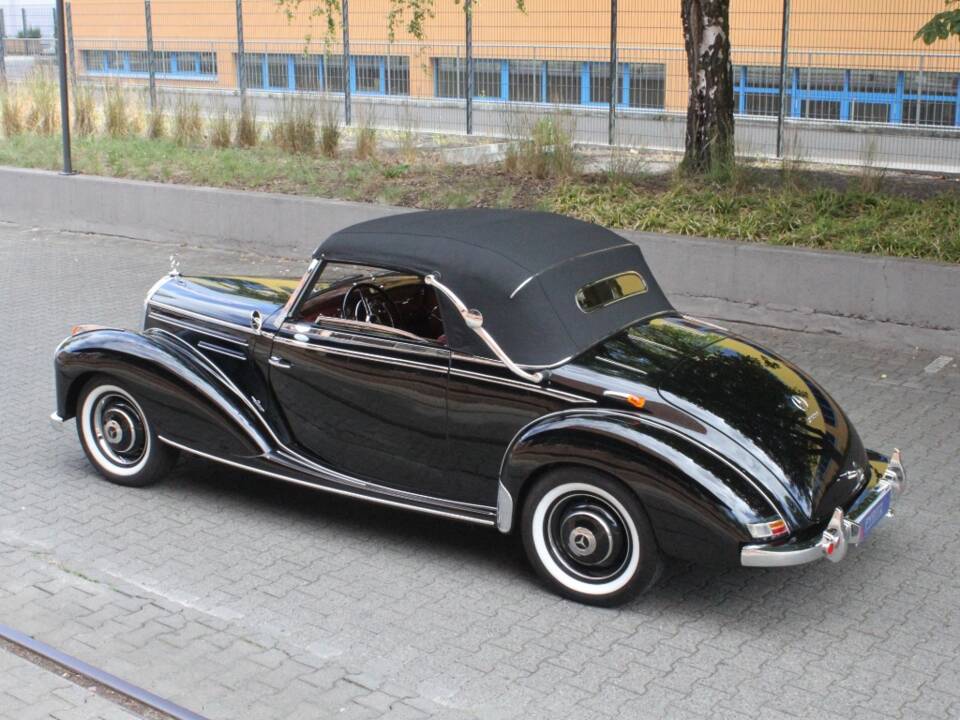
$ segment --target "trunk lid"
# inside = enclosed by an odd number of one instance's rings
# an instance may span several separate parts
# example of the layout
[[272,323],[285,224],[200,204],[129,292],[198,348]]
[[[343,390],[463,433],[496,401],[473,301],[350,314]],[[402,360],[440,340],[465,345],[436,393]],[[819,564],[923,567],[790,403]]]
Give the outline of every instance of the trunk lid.
[[712,341],[689,349],[684,359],[676,363],[661,376],[658,391],[667,402],[719,430],[746,449],[770,470],[812,523],[826,521],[835,507],[845,505],[863,483],[867,457],[858,435],[837,403],[813,380],[794,365],[748,341],[717,330],[711,332]]

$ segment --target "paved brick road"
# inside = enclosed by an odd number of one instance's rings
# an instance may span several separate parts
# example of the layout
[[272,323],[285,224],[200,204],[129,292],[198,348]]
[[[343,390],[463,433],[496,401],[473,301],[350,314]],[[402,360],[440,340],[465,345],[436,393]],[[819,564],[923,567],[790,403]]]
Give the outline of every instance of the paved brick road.
[[[674,564],[656,591],[622,610],[600,610],[566,602],[541,589],[523,561],[518,542],[487,530],[359,504],[188,460],[168,481],[147,490],[130,490],[104,483],[89,467],[71,430],[58,434],[45,421],[53,406],[50,353],[74,321],[138,324],[145,290],[167,269],[170,246],[109,238],[51,233],[0,224],[0,398],[0,621],[212,718],[469,718],[747,717],[960,718],[960,373],[955,362],[934,375],[923,371],[936,354],[869,345],[842,338],[751,328],[748,333],[811,369],[850,412],[864,439],[877,448],[904,447],[911,481],[897,518],[842,563],[779,571],[718,571]],[[274,271],[283,263],[223,252],[183,249],[184,271]]]

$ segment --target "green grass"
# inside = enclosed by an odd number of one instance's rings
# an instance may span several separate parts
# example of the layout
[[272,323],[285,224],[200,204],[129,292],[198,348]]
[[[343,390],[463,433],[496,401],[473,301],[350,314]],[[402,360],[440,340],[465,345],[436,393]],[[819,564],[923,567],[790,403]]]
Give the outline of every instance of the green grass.
[[[218,148],[137,137],[113,138],[100,136],[74,139],[74,168],[83,173],[126,178],[386,203],[421,208],[472,207],[512,207],[546,209],[614,227],[956,262],[960,262],[960,193],[944,182],[919,188],[917,183],[902,187],[885,178],[743,170],[729,186],[685,180],[670,176],[625,177],[618,173],[558,181],[539,179],[527,173],[512,173],[499,166],[465,167],[440,164],[423,155],[416,159],[382,151],[376,159],[360,160],[345,153],[334,159],[320,154],[290,154],[269,143],[250,148]],[[0,164],[57,170],[61,161],[59,138],[24,134],[0,139]]]
[[843,187],[808,186],[788,182],[764,184],[758,181],[729,188],[680,180],[657,192],[629,183],[570,183],[560,188],[550,197],[550,205],[555,211],[613,227],[847,251],[955,262],[960,262],[960,193],[954,190],[923,198],[863,188],[855,177]]

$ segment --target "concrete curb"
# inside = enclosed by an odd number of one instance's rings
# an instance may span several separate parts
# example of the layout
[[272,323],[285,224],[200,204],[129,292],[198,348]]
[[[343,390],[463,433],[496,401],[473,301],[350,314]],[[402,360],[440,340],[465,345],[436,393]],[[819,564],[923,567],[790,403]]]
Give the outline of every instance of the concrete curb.
[[[663,288],[681,308],[687,300],[715,300],[729,307],[764,307],[781,314],[820,315],[884,322],[932,331],[946,331],[947,344],[954,342],[960,329],[960,265],[926,262],[647,233],[621,231],[624,236],[640,245]],[[26,225],[224,248],[269,255],[304,258],[330,233],[361,221],[412,210],[379,205],[86,176],[66,177],[53,172],[0,167],[0,220]]]

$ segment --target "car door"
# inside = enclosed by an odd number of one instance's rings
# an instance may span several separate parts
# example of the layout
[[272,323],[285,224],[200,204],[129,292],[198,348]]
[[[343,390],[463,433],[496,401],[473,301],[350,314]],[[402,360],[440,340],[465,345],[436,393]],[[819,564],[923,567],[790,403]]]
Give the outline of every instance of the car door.
[[270,359],[270,383],[289,428],[299,446],[323,465],[356,478],[436,497],[451,497],[443,482],[447,446],[446,395],[450,354],[444,347],[380,331],[376,326],[356,327],[331,319],[318,318],[314,323],[285,321],[275,336]]

